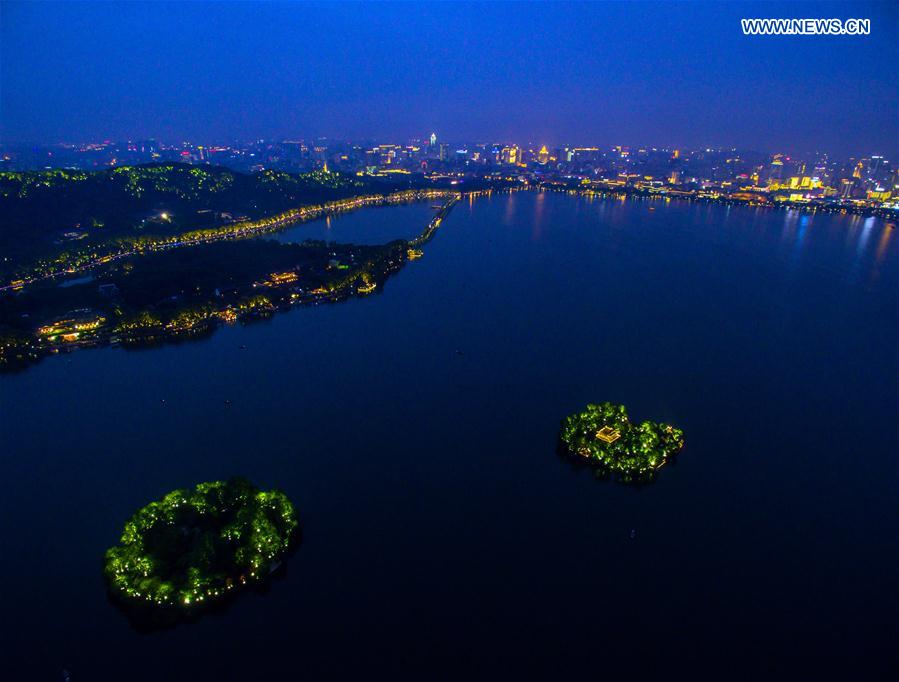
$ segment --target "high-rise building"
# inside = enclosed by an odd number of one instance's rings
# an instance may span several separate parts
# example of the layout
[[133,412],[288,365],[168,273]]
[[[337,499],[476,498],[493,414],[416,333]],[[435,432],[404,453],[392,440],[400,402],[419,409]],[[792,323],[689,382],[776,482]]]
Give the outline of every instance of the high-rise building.
[[866,178],[879,186],[889,184],[890,170],[890,164],[889,160],[880,155],[872,155],[869,160],[866,169]]
[[432,132],[430,136],[430,145],[433,149],[437,143],[437,137],[435,132]]
[[784,163],[782,154],[775,154],[773,159],[769,167],[769,178],[773,180],[780,180],[783,176],[783,171]]
[[398,152],[402,152],[402,148],[396,145],[390,144],[383,144],[378,146],[377,151],[379,159],[381,165],[393,165],[396,161]]
[[841,179],[840,194],[840,198],[847,199],[851,197],[854,186],[854,180],[850,179]]
[[503,147],[501,154],[501,159],[502,163],[510,165],[515,165],[522,162],[521,150],[517,145]]

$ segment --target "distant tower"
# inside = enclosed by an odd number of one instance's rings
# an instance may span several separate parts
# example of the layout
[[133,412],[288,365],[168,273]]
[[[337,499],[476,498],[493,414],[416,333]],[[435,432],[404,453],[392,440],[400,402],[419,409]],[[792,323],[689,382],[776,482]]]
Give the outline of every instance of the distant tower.
[[770,165],[770,179],[782,179],[784,165],[781,154],[775,154]]
[[854,186],[854,180],[846,179],[842,179],[840,189],[840,195],[842,199],[847,199],[851,198]]
[[437,137],[435,132],[432,132],[430,136],[430,146],[433,148],[437,143]]

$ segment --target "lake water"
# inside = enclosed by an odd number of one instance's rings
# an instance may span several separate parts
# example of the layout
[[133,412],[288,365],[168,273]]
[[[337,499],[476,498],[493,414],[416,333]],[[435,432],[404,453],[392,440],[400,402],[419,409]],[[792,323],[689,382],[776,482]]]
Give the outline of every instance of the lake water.
[[[376,294],[337,305],[294,310],[262,323],[221,329],[210,339],[142,351],[103,349],[50,358],[23,373],[1,377],[3,495],[0,499],[3,678],[88,680],[545,678],[682,679],[689,674],[725,680],[884,679],[895,670],[899,623],[899,419],[899,232],[874,219],[646,200],[587,200],[556,194],[519,193],[465,201],[454,208],[421,259],[410,263]],[[305,536],[283,579],[191,624],[149,635],[136,633],[105,597],[101,558],[133,510],[173,489],[236,474],[289,493],[301,513]],[[687,447],[653,484],[637,489],[597,479],[555,454],[559,421],[589,401],[624,402],[633,418],[672,422],[685,430]],[[336,221],[381,220],[394,208],[344,215]]]
[[95,281],[95,277],[92,275],[88,275],[75,278],[64,280],[60,284],[56,285],[60,288],[66,288]]
[[419,235],[436,212],[432,206],[435,202],[420,201],[412,203],[379,207],[334,214],[317,220],[302,222],[265,237],[284,243],[298,243],[308,240],[319,240],[330,242],[364,244],[382,244],[397,239],[411,239]]

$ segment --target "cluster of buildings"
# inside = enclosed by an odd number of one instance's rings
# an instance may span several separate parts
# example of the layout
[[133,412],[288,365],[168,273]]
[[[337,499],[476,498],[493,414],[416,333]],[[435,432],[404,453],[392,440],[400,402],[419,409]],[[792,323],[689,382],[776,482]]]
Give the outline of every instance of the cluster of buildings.
[[37,331],[38,340],[50,343],[91,343],[95,342],[106,321],[105,317],[89,309],[79,309],[40,327]]
[[758,153],[708,149],[700,150],[632,149],[617,147],[609,151],[596,149],[585,163],[577,162],[581,150],[570,150],[575,161],[559,164],[557,176],[577,180],[596,189],[610,190],[628,188],[648,193],[716,199],[724,198],[759,204],[779,203],[894,210],[899,208],[899,169],[882,156],[836,160],[823,153],[806,159],[783,154],[763,155]]
[[227,145],[203,145],[186,142],[165,145],[154,140],[63,145],[23,149],[0,148],[0,170],[20,170],[59,167],[94,169],[153,162],[223,165],[238,171],[253,172],[271,168],[293,172],[324,169],[382,177],[412,175],[438,178],[499,176],[529,183],[585,183],[604,189],[625,188],[653,192],[725,195],[749,201],[824,202],[881,208],[899,208],[899,169],[883,155],[838,160],[822,153],[803,158],[731,149],[688,149],[617,146],[565,146],[549,148],[543,144],[493,143],[450,143],[433,134],[401,143],[323,139],[267,141],[263,140]]

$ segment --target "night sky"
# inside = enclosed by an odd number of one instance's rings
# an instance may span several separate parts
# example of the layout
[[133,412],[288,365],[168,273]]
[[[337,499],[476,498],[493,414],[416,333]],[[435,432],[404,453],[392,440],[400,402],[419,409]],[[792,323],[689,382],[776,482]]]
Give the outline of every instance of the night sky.
[[[823,150],[840,155],[896,154],[899,137],[897,63],[898,3],[608,4],[249,4],[66,4],[2,2],[0,137],[6,143],[140,139],[228,142],[238,139],[332,137],[404,142],[437,131],[442,140],[677,146],[728,146],[795,153]],[[871,36],[743,36],[738,19],[746,17],[870,18]]]

